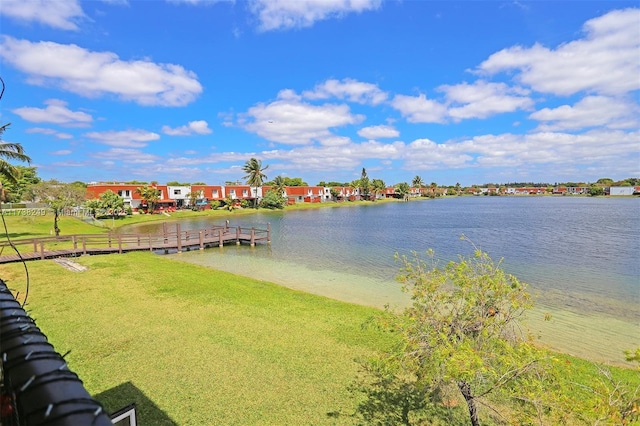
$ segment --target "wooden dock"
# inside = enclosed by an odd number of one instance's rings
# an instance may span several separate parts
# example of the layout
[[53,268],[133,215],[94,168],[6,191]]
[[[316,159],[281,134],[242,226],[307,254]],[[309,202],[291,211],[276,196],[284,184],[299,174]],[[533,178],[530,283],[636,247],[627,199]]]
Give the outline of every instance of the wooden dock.
[[145,251],[169,253],[171,251],[181,252],[218,246],[218,248],[230,243],[254,245],[261,242],[270,243],[270,223],[265,230],[250,228],[219,226],[197,230],[191,230],[181,231],[179,222],[173,231],[168,231],[165,225],[161,234],[81,234],[66,236],[12,240],[13,244],[21,254],[19,256],[7,241],[0,242],[0,264],[30,260],[38,260],[62,257],[74,257],[84,255],[119,253],[134,251]]

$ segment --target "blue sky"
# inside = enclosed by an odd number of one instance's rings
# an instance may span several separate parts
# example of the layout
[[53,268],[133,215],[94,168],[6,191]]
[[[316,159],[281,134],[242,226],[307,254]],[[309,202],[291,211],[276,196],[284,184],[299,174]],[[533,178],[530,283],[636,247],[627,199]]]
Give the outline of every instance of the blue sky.
[[187,0],[2,0],[0,7],[0,74],[7,86],[0,104],[0,122],[12,123],[3,140],[22,143],[42,178],[66,181],[168,181],[221,183],[243,179],[242,165],[252,156],[262,160],[269,180],[276,176],[300,177],[312,185],[322,180],[349,181],[359,178],[362,170],[390,185],[420,177],[427,183],[472,185],[490,182],[593,182],[602,176],[617,179],[640,176],[640,12],[637,1],[534,1],[255,0],[235,1]]

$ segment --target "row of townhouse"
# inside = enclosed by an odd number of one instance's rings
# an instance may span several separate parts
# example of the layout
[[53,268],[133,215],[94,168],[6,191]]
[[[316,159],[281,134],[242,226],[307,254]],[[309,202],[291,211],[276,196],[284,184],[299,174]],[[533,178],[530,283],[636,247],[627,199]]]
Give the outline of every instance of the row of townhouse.
[[[482,188],[468,188],[466,192],[477,195],[490,194],[523,195],[541,195],[547,193],[551,190],[551,193],[555,195],[587,195],[590,191],[590,187],[586,186],[569,187],[565,186],[559,186],[549,189],[546,187],[504,187],[498,188],[494,187]],[[640,186],[632,187],[612,187],[604,187],[605,194],[613,196],[640,194]]]
[[[234,200],[240,201],[245,200],[252,202],[255,198],[261,198],[271,189],[270,185],[257,188],[246,185],[199,185],[181,186],[159,185],[151,185],[160,191],[160,199],[156,204],[156,208],[169,210],[190,207],[192,193],[197,193],[196,204],[208,208],[211,201],[224,201],[229,197]],[[287,200],[288,204],[303,203],[315,203],[333,201],[332,191],[336,193],[338,201],[353,200],[361,199],[360,189],[348,187],[293,186],[285,187],[283,195]],[[95,199],[108,190],[117,194],[123,199],[125,208],[130,207],[135,210],[143,206],[143,199],[137,190],[148,185],[118,183],[92,183],[87,186],[87,199]],[[395,192],[392,186],[379,193],[374,195],[379,198],[392,198]],[[415,188],[411,195],[419,194],[419,190],[425,188]]]
[[[160,209],[172,209],[190,207],[192,193],[196,193],[197,204],[207,209],[211,201],[223,201],[229,198],[239,201],[246,200],[251,202],[256,198],[262,198],[272,187],[266,186],[258,188],[247,185],[194,185],[186,186],[152,185],[160,191],[160,199],[156,206]],[[337,201],[358,200],[364,198],[358,188],[346,187],[293,186],[284,188],[283,196],[287,199],[288,204],[303,203],[320,203],[334,200],[333,192]],[[102,193],[111,190],[123,198],[125,207],[130,207],[135,210],[143,206],[143,201],[137,189],[147,185],[119,183],[92,183],[87,186],[87,199],[99,198]],[[539,195],[548,192],[547,187],[524,187],[520,188],[508,187],[496,188],[468,188],[466,192],[474,195],[491,194],[524,195]],[[409,196],[416,197],[434,195],[443,195],[443,188],[414,187],[410,189]],[[589,194],[589,187],[554,187],[551,192],[558,195]],[[640,187],[611,187],[604,190],[607,195],[632,195],[640,193]],[[394,187],[387,187],[382,191],[374,194],[370,194],[370,198],[396,198]]]

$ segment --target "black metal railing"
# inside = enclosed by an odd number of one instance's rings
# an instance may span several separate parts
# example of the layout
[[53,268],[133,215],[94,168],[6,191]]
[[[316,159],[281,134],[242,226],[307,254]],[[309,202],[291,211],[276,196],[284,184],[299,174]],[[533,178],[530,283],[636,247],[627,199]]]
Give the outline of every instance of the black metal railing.
[[1,426],[18,425],[49,425],[72,426],[83,425],[108,426],[112,424],[110,417],[99,402],[92,398],[77,375],[69,369],[63,357],[55,351],[54,347],[15,298],[2,279],[0,279],[0,345],[2,381],[0,385],[0,422]]

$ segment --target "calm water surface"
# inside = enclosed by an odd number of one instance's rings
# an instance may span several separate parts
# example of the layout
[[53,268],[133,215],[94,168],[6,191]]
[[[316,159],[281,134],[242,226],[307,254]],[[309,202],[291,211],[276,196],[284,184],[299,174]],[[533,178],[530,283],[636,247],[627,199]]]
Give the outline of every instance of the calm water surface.
[[[394,279],[400,266],[394,261],[394,253],[410,255],[413,250],[423,253],[431,247],[442,260],[455,259],[458,254],[472,254],[473,246],[459,238],[463,234],[495,259],[504,258],[505,269],[530,285],[530,290],[536,299],[536,310],[528,316],[527,324],[533,334],[552,347],[582,356],[615,362],[622,360],[622,350],[640,346],[640,198],[528,197],[455,197],[406,203],[389,203],[287,212],[263,212],[245,217],[228,215],[232,226],[264,228],[268,221],[272,228],[272,244],[253,248],[232,246],[171,255],[182,260],[278,283],[294,288],[346,301],[376,306],[405,306],[407,299]],[[223,224],[223,219],[200,219],[180,222],[183,230]],[[136,227],[139,232],[156,232],[158,224],[147,224]],[[553,321],[542,321],[545,312],[551,313]]]

